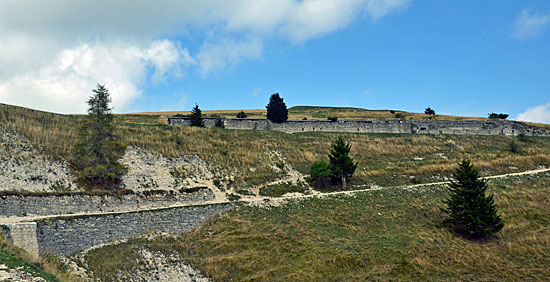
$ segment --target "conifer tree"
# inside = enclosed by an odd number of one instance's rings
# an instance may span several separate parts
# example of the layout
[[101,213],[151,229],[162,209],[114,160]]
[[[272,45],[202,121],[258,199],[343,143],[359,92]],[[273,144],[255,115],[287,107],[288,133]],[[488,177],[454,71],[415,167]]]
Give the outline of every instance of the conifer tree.
[[277,92],[270,97],[270,101],[266,107],[267,111],[267,119],[271,121],[271,122],[280,123],[286,122],[288,119],[288,111],[283,99],[282,99]]
[[350,144],[345,142],[343,138],[339,136],[332,145],[329,156],[330,162],[332,169],[332,174],[336,181],[340,182],[344,191],[347,185],[347,179],[352,176],[356,169],[357,165],[349,155],[351,147]]
[[87,188],[99,188],[108,189],[117,188],[122,182],[122,178],[127,172],[127,168],[119,162],[126,150],[126,145],[117,141],[114,132],[112,110],[109,106],[111,100],[109,91],[104,86],[98,84],[96,89],[92,90],[94,94],[88,100],[88,115],[81,122],[78,133],[79,141],[74,147],[73,167],[75,170],[77,178],[77,182]]
[[473,238],[482,238],[487,237],[499,231],[503,228],[503,222],[497,212],[496,206],[492,195],[487,196],[486,191],[488,187],[487,181],[479,178],[479,172],[471,165],[470,161],[465,159],[459,165],[453,175],[454,178],[449,185],[450,197],[443,201],[448,207],[441,209],[450,216],[446,220],[453,228],[455,232]]
[[202,117],[202,113],[198,105],[196,103],[195,107],[193,107],[191,114],[190,125],[192,126],[201,127],[205,127],[204,121]]

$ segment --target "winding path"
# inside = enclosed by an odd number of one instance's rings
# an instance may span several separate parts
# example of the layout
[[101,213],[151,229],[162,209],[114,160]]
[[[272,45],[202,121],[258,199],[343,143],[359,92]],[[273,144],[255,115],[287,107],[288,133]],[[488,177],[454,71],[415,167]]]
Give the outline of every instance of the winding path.
[[[261,205],[268,204],[270,205],[283,203],[288,200],[297,199],[302,199],[316,197],[325,197],[335,195],[349,195],[362,192],[390,189],[405,189],[446,184],[450,181],[445,181],[443,182],[438,182],[410,185],[398,186],[378,187],[356,190],[330,192],[328,193],[322,193],[316,192],[307,195],[296,193],[288,194],[281,197],[264,197],[260,196],[244,198],[234,202],[239,203]],[[229,203],[228,199],[216,199],[216,200],[191,204],[177,204],[161,207],[137,209],[121,211],[107,212],[90,212],[84,213],[62,214],[42,216],[10,217],[0,217],[0,225],[9,224],[14,224],[51,218],[83,216],[92,215],[100,215],[119,214],[144,211],[150,211],[181,207],[202,206],[212,204]],[[493,179],[504,178],[512,176],[531,175],[550,171],[550,168],[545,168],[543,169],[529,170],[527,171],[484,177],[484,179]]]

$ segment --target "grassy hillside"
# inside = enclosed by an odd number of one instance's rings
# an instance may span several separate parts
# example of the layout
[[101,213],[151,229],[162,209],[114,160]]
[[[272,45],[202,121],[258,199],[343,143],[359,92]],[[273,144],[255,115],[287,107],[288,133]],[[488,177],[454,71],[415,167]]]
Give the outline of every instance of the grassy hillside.
[[[56,258],[51,255],[46,255],[38,262],[32,259],[26,252],[19,248],[15,247],[6,240],[2,232],[0,232],[0,265],[4,265],[11,269],[18,269],[22,272],[27,273],[33,277],[40,277],[49,282],[56,282],[60,281],[69,282],[75,282],[84,281],[84,279],[80,279],[69,272],[66,267],[59,262]],[[4,280],[8,282],[13,280]]]
[[[316,132],[289,134],[278,132],[209,129],[167,126],[165,119],[158,115],[116,115],[117,132],[123,141],[132,146],[137,146],[171,157],[186,155],[197,155],[222,175],[221,181],[231,176],[234,185],[241,186],[254,185],[271,181],[281,177],[286,172],[279,172],[275,167],[279,163],[285,162],[302,173],[307,173],[309,167],[315,160],[327,159],[328,147],[339,134],[352,144],[351,155],[360,163],[351,184],[358,188],[368,184],[391,185],[437,181],[449,176],[456,163],[464,157],[472,159],[484,176],[537,168],[550,165],[550,138],[529,138],[521,139],[505,136],[478,136],[386,134],[323,133]],[[0,104],[0,125],[25,136],[51,156],[70,159],[72,145],[76,140],[76,132],[78,121],[82,116],[59,115]]]
[[550,277],[550,190],[550,172],[538,175],[513,177],[490,181],[490,192],[495,194],[495,200],[506,226],[496,237],[484,242],[470,241],[454,235],[442,225],[441,201],[446,195],[446,188],[442,186],[425,187],[405,190],[397,188],[360,193],[353,197],[342,196],[324,199],[311,199],[271,208],[244,207],[213,219],[189,234],[174,238],[162,237],[153,240],[135,239],[123,244],[93,250],[86,255],[91,270],[99,277],[111,277],[117,271],[127,272],[141,264],[136,253],[143,248],[170,254],[175,254],[217,281],[363,281],[368,280],[461,281],[543,281]]

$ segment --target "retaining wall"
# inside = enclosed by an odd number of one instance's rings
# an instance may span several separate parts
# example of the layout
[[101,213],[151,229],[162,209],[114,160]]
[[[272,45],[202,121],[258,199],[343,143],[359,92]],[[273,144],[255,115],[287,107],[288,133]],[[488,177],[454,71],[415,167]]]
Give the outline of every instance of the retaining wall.
[[43,215],[52,215],[95,212],[111,212],[149,208],[164,207],[176,204],[198,203],[213,200],[215,196],[210,189],[205,187],[189,193],[183,192],[142,194],[134,194],[118,196],[74,194],[48,195],[6,195],[0,196],[0,216],[20,216]]
[[8,239],[17,246],[22,248],[34,255],[43,254],[48,251],[60,256],[70,256],[91,247],[111,242],[115,240],[131,238],[152,231],[174,234],[179,234],[189,232],[214,215],[220,214],[238,206],[234,203],[204,205],[168,208],[124,213],[81,216],[75,217],[65,217],[51,218],[34,222],[3,225],[1,229]]
[[[222,118],[225,128],[229,129],[252,130],[273,130],[289,133],[318,131],[325,132],[346,132],[369,133],[398,133],[421,134],[444,134],[467,135],[503,135],[516,136],[522,133],[528,136],[550,136],[550,130],[532,126],[520,122],[503,120],[471,121],[417,120],[345,120],[332,122],[330,121],[317,120],[305,121],[293,120],[282,123],[273,123],[265,119],[244,119]],[[185,117],[172,117],[168,119],[170,125],[177,125],[190,126],[189,118]],[[218,118],[204,118],[206,127],[212,127]]]

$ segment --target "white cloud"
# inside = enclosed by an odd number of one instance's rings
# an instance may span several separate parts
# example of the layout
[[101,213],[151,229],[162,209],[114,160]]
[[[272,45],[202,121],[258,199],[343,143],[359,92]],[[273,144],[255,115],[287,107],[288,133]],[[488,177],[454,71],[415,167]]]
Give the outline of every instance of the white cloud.
[[[107,0],[85,1],[55,0],[44,1],[38,0],[1,0],[0,6],[0,102],[15,104],[60,112],[83,112],[85,100],[96,83],[104,83],[112,93],[114,105],[118,111],[124,110],[140,93],[140,86],[145,81],[161,82],[170,77],[181,78],[189,65],[204,76],[220,71],[248,59],[256,59],[262,57],[264,41],[276,38],[298,43],[330,33],[342,28],[360,17],[367,17],[374,21],[407,4],[408,0],[231,0],[224,1],[208,0],[161,0],[153,2],[141,0]],[[183,47],[186,40],[194,41],[190,46],[200,46],[194,53]]]
[[149,66],[154,66],[154,78],[161,79],[173,68],[180,68],[179,64],[187,54],[185,50],[178,49],[173,43],[164,40],[153,42],[149,48],[141,49],[134,46],[121,44],[107,44],[83,45],[63,50],[56,56],[38,69],[29,69],[21,73],[15,74],[0,81],[0,97],[2,102],[57,112],[67,113],[72,112],[84,112],[86,108],[85,102],[91,93],[91,89],[96,87],[96,83],[106,84],[112,95],[113,105],[117,111],[124,110],[134,98],[138,97],[141,93],[138,87],[146,79],[145,75]]
[[238,42],[230,39],[226,39],[214,44],[208,43],[203,44],[197,56],[197,59],[199,63],[200,72],[204,75],[214,73],[224,68],[228,65],[233,65],[238,63],[243,59],[257,58],[261,56],[263,48],[263,43],[259,40],[249,40]]
[[550,26],[550,14],[544,14],[532,13],[527,10],[523,10],[519,15],[515,23],[512,36],[517,39],[522,40],[533,38],[542,32]]
[[544,123],[550,123],[550,103],[547,103],[547,104],[529,108],[523,113],[518,114],[516,120],[523,121],[533,122]]

